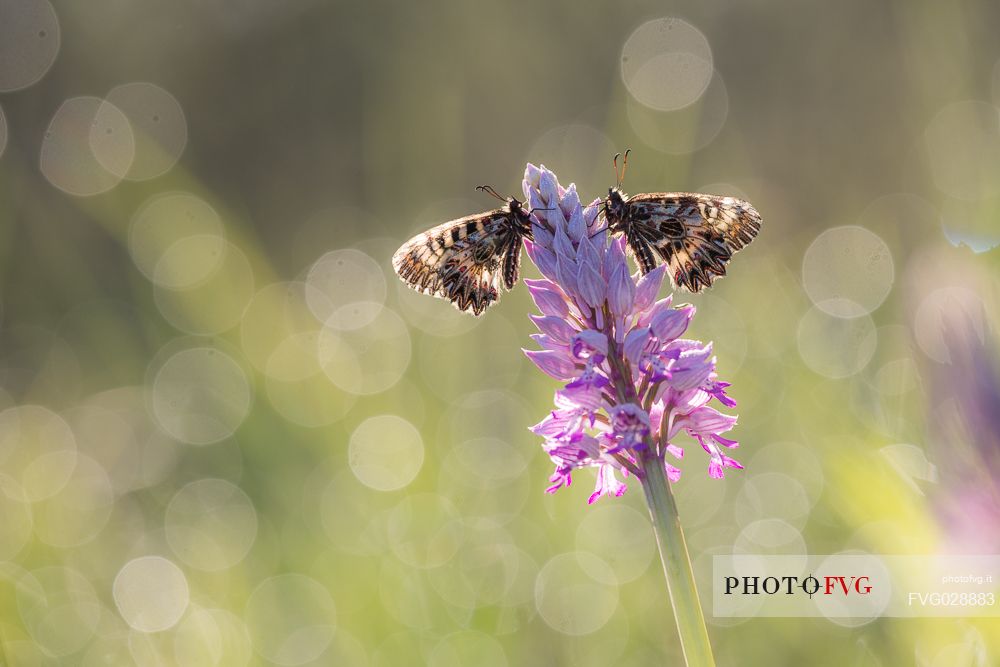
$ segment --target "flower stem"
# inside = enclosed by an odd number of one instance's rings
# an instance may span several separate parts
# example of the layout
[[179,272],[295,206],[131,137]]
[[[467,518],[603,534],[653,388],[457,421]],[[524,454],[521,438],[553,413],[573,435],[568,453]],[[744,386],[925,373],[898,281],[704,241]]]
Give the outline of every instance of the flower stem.
[[643,458],[644,475],[642,484],[649,509],[664,569],[670,598],[685,660],[687,667],[714,667],[715,664],[690,561],[676,504],[664,471],[661,458],[648,452]]

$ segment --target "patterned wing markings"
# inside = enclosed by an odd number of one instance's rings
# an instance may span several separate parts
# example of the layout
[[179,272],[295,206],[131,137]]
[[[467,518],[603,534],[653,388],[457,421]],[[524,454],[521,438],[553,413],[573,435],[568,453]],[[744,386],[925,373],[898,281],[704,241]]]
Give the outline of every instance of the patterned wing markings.
[[402,280],[417,291],[448,300],[460,310],[479,316],[499,298],[501,284],[510,291],[519,279],[521,239],[530,235],[530,217],[517,200],[511,199],[506,207],[444,223],[412,238],[397,251],[393,258],[393,267]]
[[736,198],[694,193],[644,193],[627,198],[616,188],[609,191],[604,208],[610,231],[624,235],[629,249],[643,273],[649,273],[661,260],[666,263],[675,284],[692,292],[711,286],[715,279],[726,274],[726,266],[734,254],[752,241],[759,231],[762,223],[760,215],[748,202]]

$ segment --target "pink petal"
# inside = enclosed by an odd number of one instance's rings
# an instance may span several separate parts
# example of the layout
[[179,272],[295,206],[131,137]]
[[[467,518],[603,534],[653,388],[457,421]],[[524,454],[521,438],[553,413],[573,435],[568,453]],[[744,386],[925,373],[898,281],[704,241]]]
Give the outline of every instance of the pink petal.
[[527,357],[541,370],[547,374],[559,380],[569,380],[573,378],[577,375],[578,371],[575,364],[562,353],[547,350],[543,351],[523,350]]
[[625,337],[623,347],[624,354],[627,359],[634,364],[638,362],[647,344],[651,337],[651,333],[648,327],[638,328],[628,332]]
[[561,292],[550,281],[544,280],[535,281],[529,280],[524,281],[528,287],[530,295],[541,312],[545,315],[560,317],[566,317],[569,311],[568,305]]
[[660,265],[652,271],[640,278],[636,286],[635,301],[635,310],[644,310],[650,306],[654,301],[661,287],[666,267],[665,265]]
[[529,317],[542,333],[563,344],[568,344],[577,331],[574,327],[565,320],[559,317],[551,316],[547,316],[529,315]]

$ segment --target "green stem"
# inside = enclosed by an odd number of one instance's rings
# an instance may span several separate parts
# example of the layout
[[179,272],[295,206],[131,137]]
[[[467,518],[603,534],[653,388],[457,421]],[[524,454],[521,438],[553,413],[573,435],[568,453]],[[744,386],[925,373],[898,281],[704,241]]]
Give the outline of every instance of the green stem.
[[664,471],[662,458],[648,453],[643,459],[644,476],[642,484],[648,504],[666,578],[670,598],[685,660],[687,667],[714,667],[715,664],[690,561],[676,504]]

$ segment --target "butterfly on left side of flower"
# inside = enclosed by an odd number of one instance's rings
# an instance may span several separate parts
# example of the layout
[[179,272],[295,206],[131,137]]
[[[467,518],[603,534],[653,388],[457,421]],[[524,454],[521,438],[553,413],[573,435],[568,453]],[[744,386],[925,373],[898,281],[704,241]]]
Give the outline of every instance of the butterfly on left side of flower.
[[532,216],[520,201],[512,197],[503,197],[490,186],[478,186],[480,190],[504,202],[504,207],[446,222],[414,237],[401,246],[392,257],[393,268],[402,280],[415,290],[448,300],[458,309],[479,316],[499,298],[501,283],[510,291],[519,279],[522,238],[531,238]]

